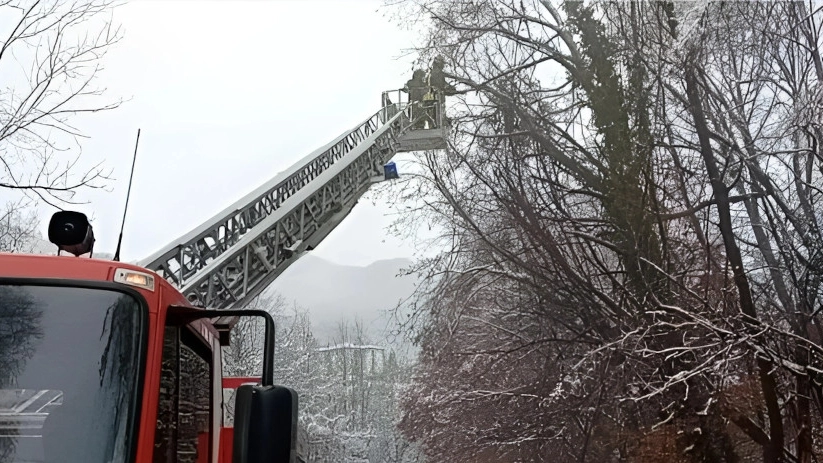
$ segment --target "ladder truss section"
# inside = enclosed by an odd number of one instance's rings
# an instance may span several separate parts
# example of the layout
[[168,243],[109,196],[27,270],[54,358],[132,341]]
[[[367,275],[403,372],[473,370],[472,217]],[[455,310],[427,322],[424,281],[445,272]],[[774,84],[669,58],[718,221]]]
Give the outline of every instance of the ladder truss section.
[[[356,203],[378,176],[382,179],[384,165],[396,152],[402,125],[400,112],[377,128],[364,129],[362,125],[356,131],[363,134],[368,133],[356,146],[349,148],[332,163],[321,164],[322,168],[307,172],[288,194],[277,196],[272,208],[261,211],[248,208],[230,224],[214,228],[216,235],[203,235],[198,241],[179,247],[175,251],[186,250],[181,261],[183,265],[182,279],[180,269],[170,266],[169,260],[181,258],[169,254],[156,265],[175,284],[182,280],[181,291],[194,305],[218,309],[242,306],[265,289],[269,284],[304,252],[317,246],[348,214]],[[248,216],[255,217],[254,225],[250,225]],[[375,118],[371,118],[366,124],[374,124]],[[332,158],[324,153],[320,158]]]
[[[143,267],[152,270],[179,288],[191,288],[199,303],[215,308],[209,301],[220,300],[219,306],[225,308],[228,301],[241,299],[256,282],[256,270],[274,271],[280,264],[280,256],[290,253],[287,248],[300,240],[304,241],[330,218],[330,210],[341,209],[361,185],[363,176],[382,172],[382,160],[394,154],[401,125],[402,111],[389,119],[381,116],[381,110],[358,126],[317,150],[185,236],[139,263]],[[227,267],[220,267],[221,271],[207,276],[202,271],[215,268],[214,263],[223,256],[243,259],[242,284],[239,290],[236,284],[239,276]],[[212,289],[202,294],[197,283],[214,277],[223,290]],[[260,226],[277,212],[280,220],[264,233],[259,232]],[[238,256],[237,251],[245,246],[245,237],[254,242],[253,248],[248,248],[249,255]],[[326,184],[320,177],[326,178],[332,173],[337,181]],[[345,169],[341,169],[341,162],[348,161]]]

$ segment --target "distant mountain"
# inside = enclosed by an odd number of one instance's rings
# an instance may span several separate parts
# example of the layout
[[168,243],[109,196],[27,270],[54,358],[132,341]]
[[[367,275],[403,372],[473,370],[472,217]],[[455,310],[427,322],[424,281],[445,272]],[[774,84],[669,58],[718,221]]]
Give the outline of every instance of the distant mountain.
[[418,279],[413,275],[401,275],[403,269],[411,265],[413,261],[406,259],[393,259],[377,261],[367,266],[352,266],[336,264],[308,253],[292,265],[265,291],[264,295],[279,293],[290,303],[294,302],[309,310],[315,336],[323,342],[334,343],[338,325],[343,319],[353,324],[355,318],[361,319],[373,339],[382,339],[392,319],[389,312],[413,293]]

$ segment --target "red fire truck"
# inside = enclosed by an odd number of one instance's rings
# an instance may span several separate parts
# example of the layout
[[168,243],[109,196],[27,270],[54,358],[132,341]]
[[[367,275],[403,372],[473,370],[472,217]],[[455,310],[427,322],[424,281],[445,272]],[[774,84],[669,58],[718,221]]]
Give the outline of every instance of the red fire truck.
[[[296,460],[297,395],[292,389],[272,385],[274,324],[268,312],[253,310],[207,310],[194,307],[177,289],[145,268],[114,261],[72,257],[0,254],[0,462],[269,462],[290,463]],[[227,344],[232,327],[239,317],[263,317],[266,327],[262,378],[222,378],[221,348]],[[49,227],[50,240],[62,251],[83,255],[94,238],[83,213],[61,212],[54,215]],[[223,387],[236,388],[234,427],[223,426]]]

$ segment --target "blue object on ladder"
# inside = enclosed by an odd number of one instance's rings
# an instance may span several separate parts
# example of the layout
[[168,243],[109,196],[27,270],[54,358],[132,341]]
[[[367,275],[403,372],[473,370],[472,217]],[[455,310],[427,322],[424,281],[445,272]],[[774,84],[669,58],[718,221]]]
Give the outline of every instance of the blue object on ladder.
[[385,180],[394,179],[400,178],[399,176],[396,165],[393,161],[391,161],[384,165],[384,176]]

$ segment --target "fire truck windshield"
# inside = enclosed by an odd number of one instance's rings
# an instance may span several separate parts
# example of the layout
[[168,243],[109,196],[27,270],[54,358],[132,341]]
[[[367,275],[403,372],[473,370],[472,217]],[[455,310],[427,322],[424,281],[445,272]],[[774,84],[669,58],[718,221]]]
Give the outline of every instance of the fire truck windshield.
[[83,287],[6,284],[0,281],[0,462],[126,462],[133,458],[138,413],[141,361],[144,356],[147,311],[137,296],[109,289]]

